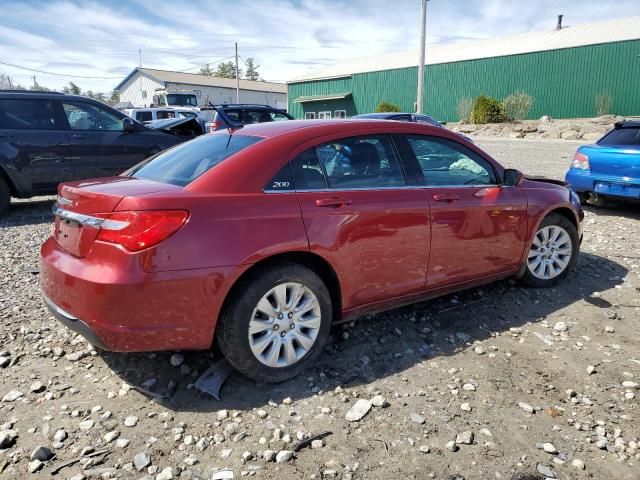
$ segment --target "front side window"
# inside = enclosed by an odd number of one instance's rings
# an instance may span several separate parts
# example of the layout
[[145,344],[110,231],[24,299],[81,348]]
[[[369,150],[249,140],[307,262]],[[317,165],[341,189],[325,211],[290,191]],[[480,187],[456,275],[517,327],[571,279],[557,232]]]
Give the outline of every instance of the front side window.
[[472,151],[454,141],[442,138],[417,135],[404,135],[408,142],[417,160],[424,177],[424,181],[427,186],[458,186],[491,185],[498,183],[491,164]]
[[93,104],[81,102],[62,102],[63,108],[68,120],[69,125],[72,130],[109,131],[123,131],[122,120],[120,117],[105,109]]
[[138,166],[126,173],[128,176],[181,186],[185,186],[230,156],[261,140],[261,137],[238,135],[203,135],[193,140],[183,143],[160,154],[149,161]]
[[273,112],[273,110],[270,114],[272,121],[287,121],[292,119],[283,113],[277,112]]
[[23,100],[5,99],[0,101],[0,128],[8,129],[50,130],[60,128],[56,123],[56,118],[52,102],[47,100],[33,100],[25,99]]

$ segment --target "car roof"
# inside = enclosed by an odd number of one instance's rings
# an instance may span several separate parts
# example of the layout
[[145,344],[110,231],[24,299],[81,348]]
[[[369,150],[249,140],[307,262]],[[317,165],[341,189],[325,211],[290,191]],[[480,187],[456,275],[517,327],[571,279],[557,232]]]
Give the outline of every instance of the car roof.
[[[309,136],[319,136],[336,132],[344,132],[346,137],[351,132],[361,131],[369,125],[379,130],[382,125],[385,131],[391,132],[410,131],[421,131],[426,134],[431,129],[440,133],[440,128],[431,125],[380,119],[333,119],[311,120],[297,120],[259,123],[246,125],[241,128],[234,130],[234,134],[242,135],[255,136],[266,138],[277,136],[291,132],[304,130]],[[227,130],[222,129],[221,133],[226,134]]]
[[283,110],[279,108],[261,104],[219,104],[221,105],[216,105],[217,109],[221,107],[225,109],[238,108],[265,109],[274,110]]
[[4,98],[19,99],[31,98],[54,99],[58,100],[62,98],[66,100],[74,100],[91,101],[103,103],[99,101],[83,95],[75,95],[52,91],[33,91],[11,90],[0,90],[0,96]]

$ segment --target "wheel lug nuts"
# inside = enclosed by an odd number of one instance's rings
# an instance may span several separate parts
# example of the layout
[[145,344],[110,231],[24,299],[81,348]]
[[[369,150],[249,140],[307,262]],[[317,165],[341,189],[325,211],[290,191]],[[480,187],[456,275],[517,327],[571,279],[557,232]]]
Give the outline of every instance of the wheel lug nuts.
[[273,330],[275,331],[279,330],[279,324],[278,326],[277,324],[273,326]]
[[291,314],[290,312],[288,315],[288,318],[292,318],[293,316],[292,312]]
[[293,323],[291,324],[290,325],[290,329],[294,329],[295,328],[295,324]]
[[286,332],[281,332],[280,336],[283,337],[286,335]]
[[282,319],[283,318],[283,314],[281,313],[280,313],[277,315],[278,319]]

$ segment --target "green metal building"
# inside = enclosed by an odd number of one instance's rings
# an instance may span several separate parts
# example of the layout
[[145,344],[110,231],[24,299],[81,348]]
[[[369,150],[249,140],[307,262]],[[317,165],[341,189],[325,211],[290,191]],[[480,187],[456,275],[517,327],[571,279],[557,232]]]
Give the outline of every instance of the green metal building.
[[[538,32],[531,32],[500,38],[454,44],[427,46],[423,111],[442,121],[458,121],[457,106],[461,98],[474,98],[482,94],[501,99],[517,91],[527,92],[535,99],[529,118],[549,115],[555,118],[593,117],[596,113],[596,96],[603,95],[612,99],[611,113],[629,116],[640,115],[640,17],[629,17]],[[414,51],[351,60],[324,68],[288,82],[288,111],[297,118],[333,118],[373,112],[381,100],[396,104],[405,112],[414,112],[416,108],[417,68],[418,51]]]

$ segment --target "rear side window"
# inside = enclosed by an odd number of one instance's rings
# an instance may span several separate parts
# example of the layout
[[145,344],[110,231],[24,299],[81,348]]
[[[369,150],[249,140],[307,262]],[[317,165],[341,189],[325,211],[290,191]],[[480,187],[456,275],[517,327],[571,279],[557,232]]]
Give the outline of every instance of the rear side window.
[[138,166],[128,172],[128,176],[181,186],[185,186],[230,156],[261,140],[261,137],[237,135],[205,135],[179,145],[158,155],[151,160]]
[[0,128],[10,129],[49,130],[62,128],[57,124],[52,101],[46,100],[31,100],[27,99],[21,100],[6,99],[0,101]]
[[327,188],[324,174],[317,155],[315,149],[311,148],[297,156],[291,163],[291,169],[293,174],[294,182],[296,190],[315,190]]
[[140,122],[152,121],[152,112],[146,112],[136,112],[136,120]]
[[640,127],[626,127],[614,129],[598,142],[598,145],[621,145],[636,146],[640,145]]
[[296,190],[335,189],[369,189],[399,187],[406,185],[405,177],[390,139],[385,135],[350,137],[330,142],[305,151],[292,162],[292,168]]

